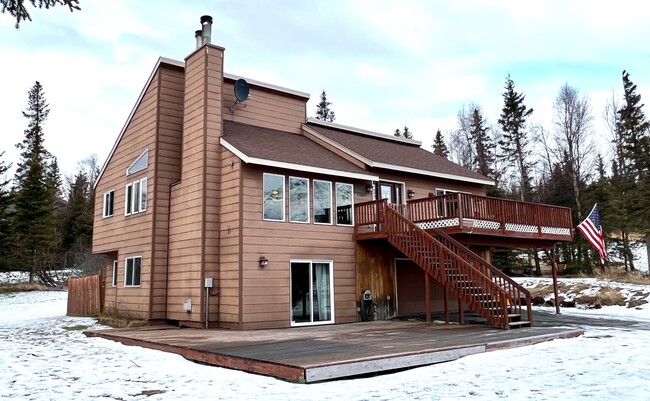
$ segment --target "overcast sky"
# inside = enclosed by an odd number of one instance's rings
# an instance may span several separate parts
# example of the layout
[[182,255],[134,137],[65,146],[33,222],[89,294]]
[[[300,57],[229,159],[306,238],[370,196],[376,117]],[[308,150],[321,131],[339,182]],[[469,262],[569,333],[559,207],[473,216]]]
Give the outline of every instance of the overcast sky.
[[33,22],[26,22],[16,31],[12,17],[0,13],[0,152],[5,150],[4,162],[17,162],[18,154],[14,145],[22,140],[27,121],[20,113],[27,107],[27,92],[37,79],[42,83],[51,111],[45,126],[46,148],[58,158],[63,172],[73,173],[79,161],[95,153],[103,164],[159,56],[181,60],[194,50],[194,31],[200,28],[199,17],[205,14],[214,16],[213,43],[225,47],[225,72],[310,93],[307,116],[313,116],[320,91],[326,89],[338,123],[390,134],[406,124],[429,150],[438,127],[444,132],[455,129],[457,110],[473,102],[482,107],[489,124],[495,124],[502,106],[502,94],[506,74],[511,74],[517,90],[526,94],[526,104],[535,110],[530,121],[552,129],[552,103],[561,85],[567,82],[590,96],[597,140],[605,137],[601,117],[607,97],[622,93],[621,70],[628,69],[646,104],[650,98],[650,5],[640,1],[488,1],[470,0],[436,1],[261,1],[173,1],[79,0],[83,11],[71,13],[62,7],[32,11]]

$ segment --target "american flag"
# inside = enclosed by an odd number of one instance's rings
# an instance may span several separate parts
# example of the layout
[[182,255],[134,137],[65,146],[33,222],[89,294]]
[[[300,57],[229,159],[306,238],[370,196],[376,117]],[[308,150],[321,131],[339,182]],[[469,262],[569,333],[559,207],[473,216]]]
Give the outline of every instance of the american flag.
[[600,216],[596,203],[587,218],[576,227],[580,232],[598,253],[602,264],[604,264],[606,257],[606,250],[603,232],[600,220]]

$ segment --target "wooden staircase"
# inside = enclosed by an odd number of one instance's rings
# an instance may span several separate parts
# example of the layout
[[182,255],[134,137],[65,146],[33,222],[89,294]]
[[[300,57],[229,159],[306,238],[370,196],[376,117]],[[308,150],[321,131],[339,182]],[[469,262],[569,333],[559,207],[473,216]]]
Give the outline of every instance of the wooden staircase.
[[390,205],[383,203],[381,230],[386,232],[389,243],[413,261],[432,277],[444,286],[466,306],[487,320],[488,324],[501,329],[532,326],[531,295],[527,290],[470,250],[440,230],[433,229],[431,234],[421,229]]

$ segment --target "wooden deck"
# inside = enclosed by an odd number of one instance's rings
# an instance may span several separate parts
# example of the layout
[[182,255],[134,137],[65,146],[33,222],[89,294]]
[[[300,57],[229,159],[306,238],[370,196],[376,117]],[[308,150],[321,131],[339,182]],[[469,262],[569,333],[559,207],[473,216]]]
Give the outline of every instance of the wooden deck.
[[455,360],[463,356],[501,349],[528,345],[560,338],[571,338],[583,334],[583,330],[551,327],[535,327],[503,331],[479,325],[442,325],[405,321],[378,321],[350,324],[300,328],[240,331],[213,329],[208,330],[159,326],[131,329],[115,329],[85,332],[87,336],[107,338],[128,345],[134,345],[176,353],[190,360],[227,368],[271,376],[290,381],[307,383],[379,373]]

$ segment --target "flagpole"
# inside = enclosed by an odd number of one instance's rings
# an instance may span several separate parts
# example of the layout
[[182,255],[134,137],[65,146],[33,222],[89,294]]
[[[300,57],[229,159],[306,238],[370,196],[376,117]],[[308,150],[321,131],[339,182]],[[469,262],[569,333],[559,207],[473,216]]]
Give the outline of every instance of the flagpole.
[[556,260],[556,248],[554,243],[551,249],[550,256],[552,268],[553,288],[554,290],[556,314],[560,315],[560,308],[558,291],[557,272],[558,268]]

